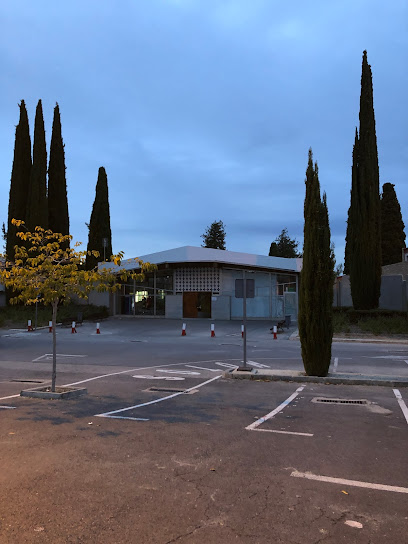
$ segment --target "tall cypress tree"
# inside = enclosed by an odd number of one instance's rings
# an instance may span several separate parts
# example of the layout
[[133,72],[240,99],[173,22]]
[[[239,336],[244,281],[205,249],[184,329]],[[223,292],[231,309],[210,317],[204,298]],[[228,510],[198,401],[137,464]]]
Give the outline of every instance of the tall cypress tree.
[[27,112],[24,100],[19,104],[20,114],[19,122],[16,128],[13,164],[12,169],[9,199],[7,236],[6,247],[6,255],[9,260],[14,260],[14,246],[23,244],[21,239],[16,236],[17,228],[10,223],[12,219],[26,220],[26,216],[27,198],[32,164],[31,155],[31,142],[29,130],[29,125]]
[[[110,224],[110,216],[108,192],[108,186],[107,175],[104,167],[99,167],[98,176],[96,187],[96,193],[91,215],[89,226],[89,233],[87,251],[91,252],[94,251],[99,251],[99,258],[91,254],[86,256],[86,269],[90,270],[96,266],[98,262],[109,259],[112,254],[112,240]],[[104,240],[107,241],[104,247]]]
[[67,191],[65,169],[66,171],[65,163],[64,146],[61,131],[61,125],[59,107],[57,103],[54,109],[52,132],[48,173],[48,228],[53,231],[65,235],[69,235],[69,223],[68,206]]
[[47,190],[46,178],[47,172],[47,155],[43,115],[42,104],[39,99],[36,110],[33,149],[33,161],[28,192],[28,197],[26,213],[26,225],[29,231],[33,231],[37,225],[47,229],[48,221]]
[[367,61],[367,51],[363,55],[361,85],[360,108],[359,118],[360,122],[359,132],[356,136],[353,153],[351,201],[348,216],[348,222],[346,244],[346,270],[350,275],[351,292],[354,308],[362,310],[377,308],[380,296],[381,278],[381,236],[378,157],[373,102],[372,71]]
[[405,246],[405,239],[404,224],[402,218],[401,209],[394,189],[394,185],[390,183],[383,184],[383,190],[381,198],[381,238],[382,260],[382,265],[393,264],[402,261],[402,250]]
[[320,199],[320,187],[317,164],[313,165],[312,151],[310,148],[306,176],[306,193],[304,207],[304,237],[303,264],[300,281],[298,322],[302,356],[304,367],[307,375],[320,376],[326,376],[331,362],[331,350],[333,331],[332,311],[334,271],[334,258],[330,240],[330,231],[326,197],[325,193]]
[[350,263],[352,259],[353,243],[354,239],[353,232],[353,220],[351,219],[351,215],[358,207],[358,201],[359,193],[357,183],[358,157],[358,145],[359,141],[357,127],[355,130],[355,138],[352,155],[352,185],[350,195],[351,200],[348,215],[346,237],[345,253],[344,274],[350,275]]

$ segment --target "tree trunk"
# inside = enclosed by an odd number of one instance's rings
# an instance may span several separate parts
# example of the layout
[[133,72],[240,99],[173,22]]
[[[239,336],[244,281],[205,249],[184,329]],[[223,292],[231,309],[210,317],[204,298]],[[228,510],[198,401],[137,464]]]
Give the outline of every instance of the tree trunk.
[[51,388],[52,392],[55,392],[56,384],[56,322],[58,303],[58,298],[52,302],[52,323],[53,345],[53,353],[52,376],[52,386]]

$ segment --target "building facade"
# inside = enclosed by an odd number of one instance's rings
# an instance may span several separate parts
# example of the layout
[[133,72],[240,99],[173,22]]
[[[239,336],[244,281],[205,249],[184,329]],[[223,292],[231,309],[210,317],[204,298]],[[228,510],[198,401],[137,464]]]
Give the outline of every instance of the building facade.
[[[122,284],[120,290],[110,297],[110,310],[113,315],[131,315],[160,316],[168,318],[184,318],[243,319],[243,299],[238,297],[236,280],[249,279],[254,280],[254,298],[247,298],[246,307],[247,318],[258,319],[282,318],[287,315],[296,321],[298,310],[298,285],[302,259],[290,259],[249,254],[200,247],[186,246],[143,256],[139,260],[157,265],[157,270],[147,275],[141,284],[132,280]],[[137,270],[141,263],[136,259],[130,259],[122,262],[121,267],[130,270]]]

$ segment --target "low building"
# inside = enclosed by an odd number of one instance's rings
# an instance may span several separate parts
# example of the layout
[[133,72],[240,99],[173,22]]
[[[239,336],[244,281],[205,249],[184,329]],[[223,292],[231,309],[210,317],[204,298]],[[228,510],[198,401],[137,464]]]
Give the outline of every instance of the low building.
[[[293,321],[297,319],[299,275],[303,259],[272,257],[199,247],[185,246],[142,256],[140,260],[157,265],[157,270],[147,275],[144,282],[138,283],[132,280],[122,285],[119,291],[110,297],[110,310],[113,315],[139,315],[164,316],[168,318],[184,318],[243,319],[243,299],[236,296],[237,280],[245,278],[254,280],[254,297],[247,299],[246,310],[248,319],[265,319],[278,318],[290,315]],[[127,270],[137,270],[139,266],[138,259],[129,259],[122,262],[121,267]],[[108,305],[106,295],[103,303],[100,298],[93,302]]]

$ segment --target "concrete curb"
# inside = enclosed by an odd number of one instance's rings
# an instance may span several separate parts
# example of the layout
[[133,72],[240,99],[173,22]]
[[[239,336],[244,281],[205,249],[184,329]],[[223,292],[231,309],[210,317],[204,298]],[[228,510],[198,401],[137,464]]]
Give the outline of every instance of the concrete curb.
[[57,387],[55,392],[49,391],[50,386],[42,387],[26,390],[22,390],[19,396],[32,398],[51,399],[57,400],[58,399],[63,399],[76,398],[82,395],[87,394],[87,388],[79,388]]
[[[389,337],[371,337],[355,338],[347,337],[333,336],[332,342],[342,342],[346,343],[350,342],[363,343],[371,343],[408,344],[408,339],[404,338],[400,339]],[[290,335],[289,340],[300,340],[299,336],[299,332],[300,331],[296,330]]]
[[347,374],[330,374],[325,377],[306,376],[303,372],[297,371],[286,371],[272,370],[268,371],[255,369],[251,371],[239,371],[235,369],[223,372],[223,377],[231,379],[240,379],[268,381],[278,381],[308,383],[313,383],[343,385],[364,385],[394,387],[408,387],[408,378],[388,376],[374,376]]

